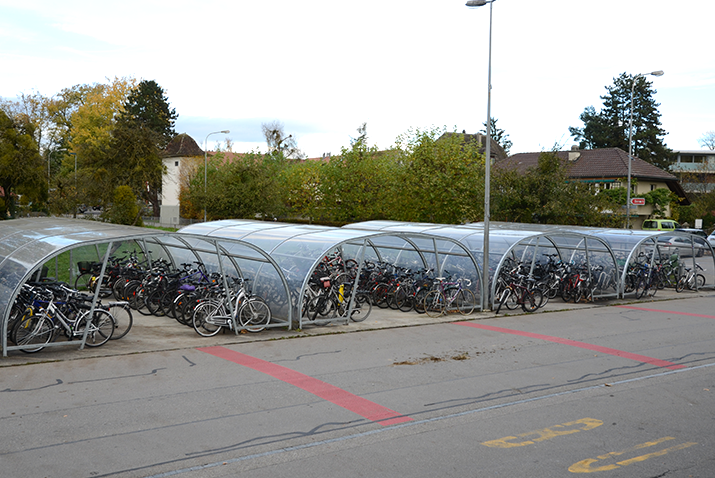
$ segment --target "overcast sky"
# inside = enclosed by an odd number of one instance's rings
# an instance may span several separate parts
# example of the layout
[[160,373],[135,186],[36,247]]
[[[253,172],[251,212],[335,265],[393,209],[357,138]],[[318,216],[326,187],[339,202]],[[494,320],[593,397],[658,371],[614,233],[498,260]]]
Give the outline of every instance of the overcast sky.
[[[270,1],[172,0],[0,0],[0,97],[7,98],[36,91],[48,97],[76,84],[107,83],[107,78],[124,77],[157,81],[178,113],[177,132],[190,134],[202,148],[207,134],[228,128],[237,153],[265,146],[260,124],[277,120],[298,140],[298,146],[312,158],[348,146],[358,127],[365,122],[370,143],[386,149],[411,128],[445,127],[475,133],[486,122],[489,7],[467,8],[464,0],[274,0]],[[715,62],[713,28],[715,2],[704,0],[669,1],[659,0],[498,0],[493,4],[492,115],[513,143],[512,153],[549,150],[556,144],[568,149],[573,143],[567,127],[582,126],[579,116],[587,106],[602,107],[601,97],[619,74],[665,70],[664,77],[649,77],[655,89],[667,146],[673,149],[700,149],[698,138],[715,128]],[[224,136],[211,135],[209,147]]]

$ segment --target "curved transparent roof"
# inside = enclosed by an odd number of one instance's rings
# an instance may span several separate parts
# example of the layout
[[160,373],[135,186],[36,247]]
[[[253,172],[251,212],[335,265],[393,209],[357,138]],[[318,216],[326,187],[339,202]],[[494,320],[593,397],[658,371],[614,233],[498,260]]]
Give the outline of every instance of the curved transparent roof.
[[387,262],[407,268],[457,272],[472,281],[475,293],[478,298],[480,274],[477,262],[467,247],[457,238],[450,237],[446,234],[438,237],[421,232],[419,226],[408,230],[384,230],[301,225],[244,220],[226,220],[187,226],[179,233],[203,234],[216,238],[230,237],[237,238],[261,248],[269,254],[281,268],[287,279],[294,301],[295,312],[298,316],[297,304],[301,304],[310,276],[326,255],[339,251],[344,259],[356,259],[360,264],[365,259],[377,262]]
[[[0,230],[0,321],[3,355],[12,347],[7,347],[7,323],[9,310],[22,285],[37,274],[38,279],[45,276],[72,283],[79,272],[79,261],[101,262],[117,251],[138,251],[148,263],[163,258],[176,266],[197,261],[203,262],[209,272],[223,272],[228,275],[253,279],[253,292],[258,293],[269,288],[278,301],[289,304],[287,283],[280,269],[272,258],[260,248],[234,238],[225,238],[220,241],[201,235],[169,233],[153,229],[125,226],[92,221],[49,217],[45,218],[21,219],[3,221]],[[276,318],[275,326],[290,326],[292,309],[286,306],[273,311]]]

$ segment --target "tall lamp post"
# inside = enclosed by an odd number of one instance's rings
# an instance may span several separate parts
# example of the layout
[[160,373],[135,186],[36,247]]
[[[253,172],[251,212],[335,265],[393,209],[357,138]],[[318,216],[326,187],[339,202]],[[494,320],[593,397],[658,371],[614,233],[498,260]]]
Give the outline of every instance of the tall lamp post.
[[634,95],[635,84],[638,78],[648,76],[646,75],[661,76],[665,73],[661,70],[657,70],[649,73],[641,73],[634,76],[632,80],[632,84],[630,100],[629,140],[628,165],[627,190],[626,215],[627,222],[626,223],[626,229],[630,230],[630,217],[631,195],[631,179],[632,157],[632,142]]
[[489,297],[489,240],[490,215],[490,174],[491,152],[491,134],[490,130],[491,116],[490,110],[491,106],[491,69],[492,35],[492,9],[494,0],[469,0],[466,4],[467,7],[478,7],[489,4],[489,33],[488,56],[488,82],[487,109],[485,158],[485,183],[484,216],[483,251],[481,288],[481,296],[480,300],[481,310],[485,310],[490,308]]
[[204,163],[205,167],[204,176],[204,222],[208,221],[207,220],[206,204],[207,190],[207,142],[210,135],[217,134],[227,134],[231,132],[228,130],[223,130],[221,131],[211,132],[206,136],[204,146]]

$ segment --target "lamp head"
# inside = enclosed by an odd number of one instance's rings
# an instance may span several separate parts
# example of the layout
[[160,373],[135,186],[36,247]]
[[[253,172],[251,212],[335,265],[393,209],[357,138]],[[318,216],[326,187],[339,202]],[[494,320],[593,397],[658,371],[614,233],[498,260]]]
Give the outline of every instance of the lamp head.
[[660,70],[658,70],[650,73],[650,75],[655,76],[660,76],[664,75],[664,71]]
[[483,6],[490,2],[486,0],[471,0],[467,1],[466,6],[471,7],[478,7]]
[[[231,132],[228,130],[222,130],[224,131],[220,131],[220,133],[227,134]],[[662,72],[661,73],[662,75]]]

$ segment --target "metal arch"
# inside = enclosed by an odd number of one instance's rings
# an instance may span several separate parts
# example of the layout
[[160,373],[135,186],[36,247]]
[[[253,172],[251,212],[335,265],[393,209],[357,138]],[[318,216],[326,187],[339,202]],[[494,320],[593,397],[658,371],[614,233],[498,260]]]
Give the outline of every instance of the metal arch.
[[[299,325],[302,329],[302,315],[301,311],[307,285],[310,278],[324,256],[331,251],[345,244],[353,243],[359,240],[364,241],[360,248],[364,257],[364,252],[368,244],[375,250],[379,258],[379,247],[371,240],[377,237],[398,237],[413,247],[419,255],[426,267],[427,263],[421,249],[408,237],[417,237],[432,240],[435,250],[436,259],[439,267],[439,256],[436,244],[436,240],[443,240],[451,243],[459,247],[464,253],[464,257],[468,257],[472,261],[479,280],[482,280],[482,272],[476,259],[469,249],[460,241],[448,237],[427,233],[408,233],[396,231],[362,231],[366,234],[362,237],[357,237],[344,240],[325,249],[315,260],[305,277],[301,285],[297,299],[297,303],[293,305],[298,312]],[[353,292],[357,289],[353,287]]]
[[[620,284],[621,298],[625,298],[625,283],[628,272],[628,266],[633,259],[634,254],[641,246],[645,246],[647,241],[653,241],[653,250],[655,251],[658,246],[657,238],[668,236],[677,236],[689,238],[691,241],[691,247],[694,248],[695,235],[690,234],[677,231],[664,231],[643,237],[640,241],[638,241],[630,251],[626,258],[621,276]],[[710,251],[713,262],[713,266],[715,267],[715,251],[708,241],[704,240],[703,242],[707,245]],[[695,269],[695,253],[693,249],[692,255],[693,267]],[[653,254],[651,257],[650,264],[652,264]]]
[[[532,259],[531,270],[533,272],[540,239],[546,239],[552,244],[554,249],[559,253],[559,257],[563,260],[562,247],[560,247],[554,242],[554,238],[559,237],[572,237],[580,239],[579,245],[583,242],[587,263],[590,264],[588,244],[589,239],[595,240],[604,246],[612,259],[614,267],[618,267],[615,255],[609,243],[598,236],[584,235],[578,233],[567,231],[556,233],[553,231],[542,233],[519,240],[512,244],[503,254],[495,270],[494,276],[496,277],[500,272],[508,256],[516,247],[524,245],[523,242],[529,240],[536,239],[536,244],[532,245],[535,249]],[[496,281],[492,281],[490,292],[491,305],[494,306],[496,287]],[[622,281],[619,287],[622,287]]]

